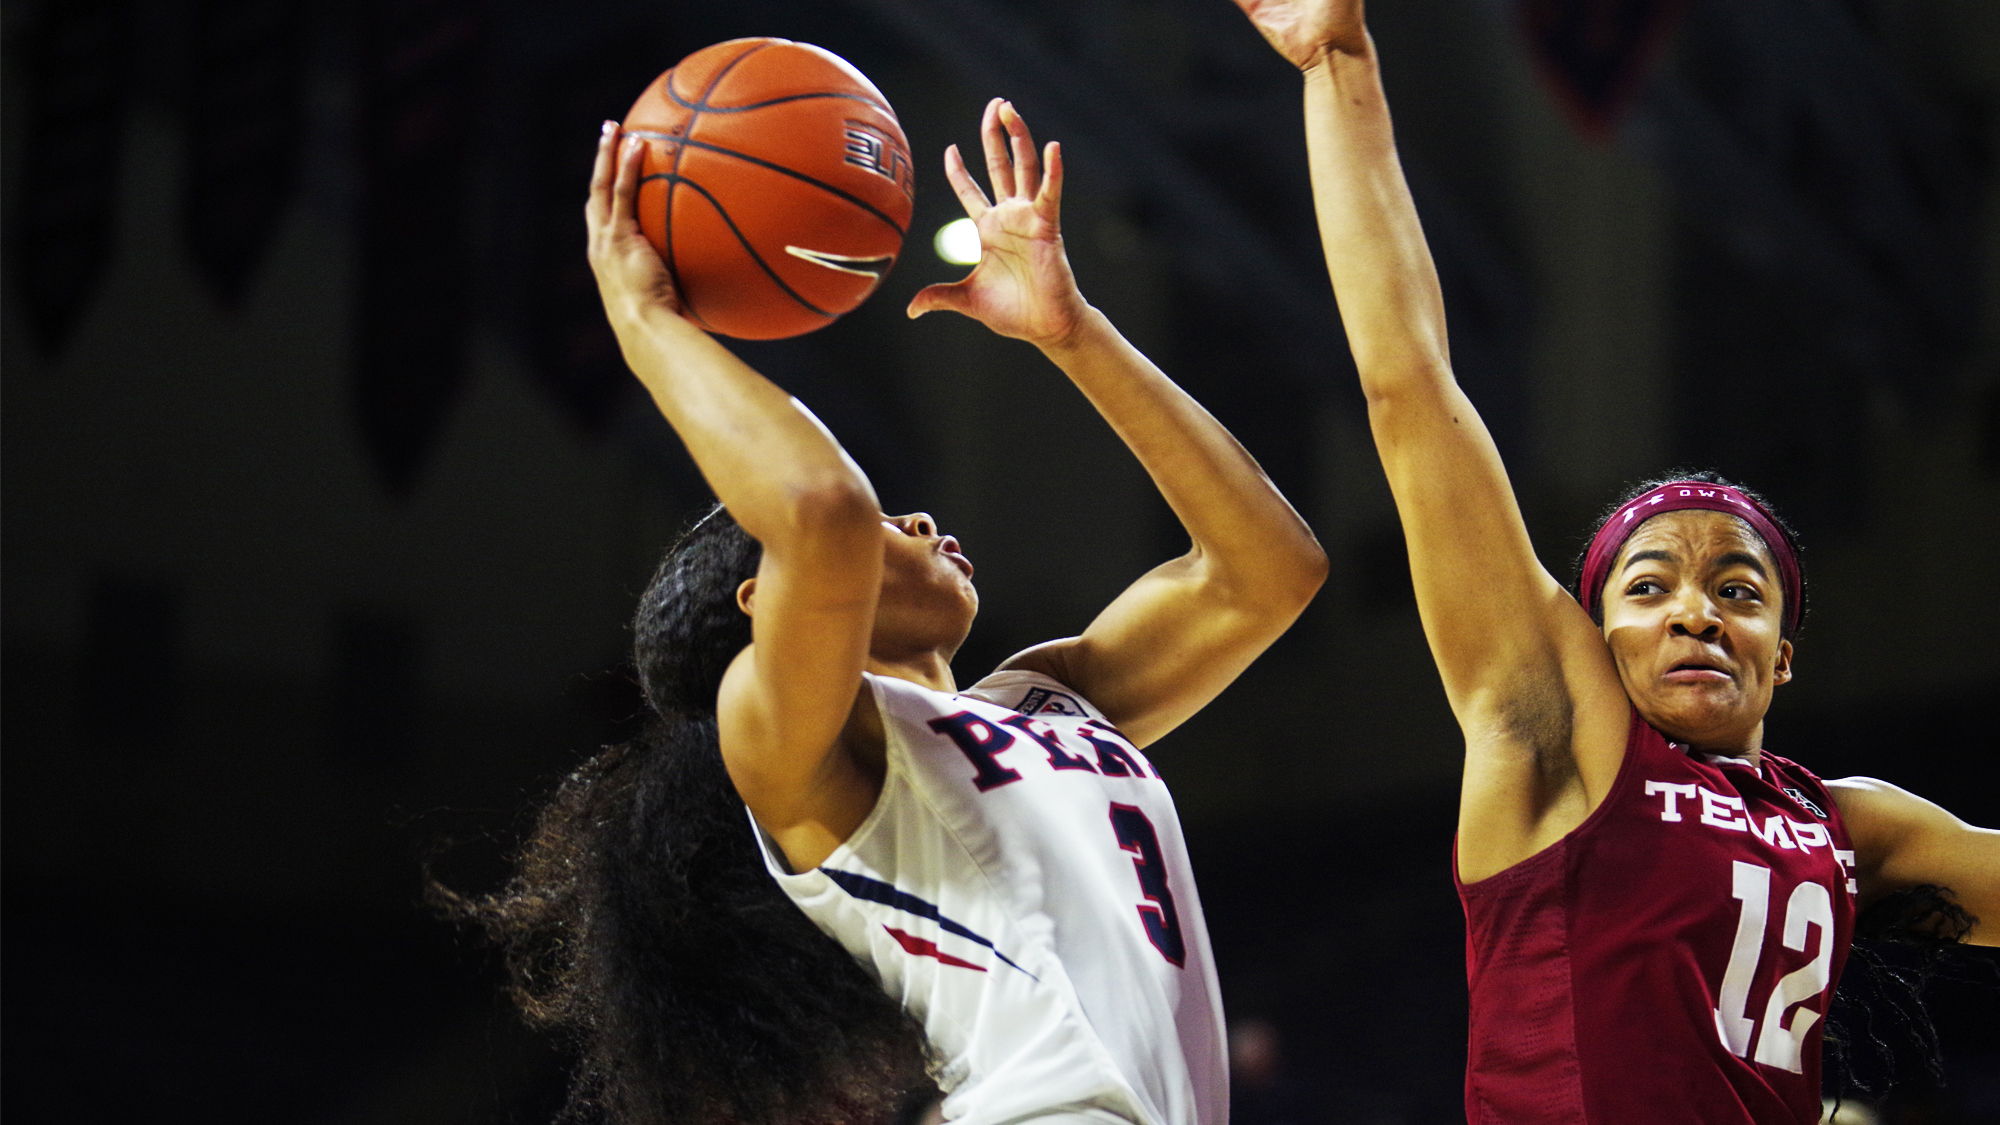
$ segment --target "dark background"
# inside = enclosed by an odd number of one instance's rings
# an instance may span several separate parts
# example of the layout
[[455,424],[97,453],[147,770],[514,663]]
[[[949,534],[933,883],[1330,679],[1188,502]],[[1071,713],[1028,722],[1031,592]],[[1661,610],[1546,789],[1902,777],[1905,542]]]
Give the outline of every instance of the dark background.
[[[966,681],[1024,644],[1076,631],[1122,584],[1183,545],[1142,475],[1074,392],[1028,348],[940,315],[909,325],[899,310],[919,285],[955,276],[928,244],[956,207],[935,168],[945,143],[973,144],[980,105],[999,92],[1069,154],[1068,242],[1085,292],[1240,435],[1314,525],[1334,560],[1330,582],[1296,629],[1205,714],[1154,749],[1187,821],[1233,1020],[1264,1019],[1283,1039],[1282,1079],[1240,1121],[1412,1123],[1458,1121],[1464,1010],[1461,925],[1448,866],[1459,744],[1420,635],[1396,523],[1361,417],[1311,224],[1295,77],[1223,0],[744,0],[707,4],[605,0],[7,0],[4,80],[4,1111],[17,1122],[540,1122],[561,1098],[561,1059],[505,1009],[493,958],[419,905],[424,863],[459,887],[490,887],[535,795],[633,718],[623,622],[656,554],[705,497],[697,475],[618,366],[581,257],[580,203],[597,126],[683,53],[738,34],[817,41],[862,66],[896,103],[919,159],[918,216],[901,262],[876,299],[826,332],[741,352],[821,413],[872,476],[889,510],[931,510],[977,560],[986,608],[960,663]],[[1778,694],[1768,744],[1826,774],[1874,773],[2000,825],[1988,707],[2000,679],[2000,179],[2000,11],[1987,0],[1378,0],[1372,13],[1409,171],[1448,290],[1456,367],[1501,442],[1545,561],[1561,575],[1618,486],[1675,466],[1712,466],[1767,491],[1802,529],[1814,595],[1793,684]],[[2000,1040],[1994,992],[1941,991],[1949,1086],[1909,1093],[1885,1116],[1905,1122],[2000,1122]]]

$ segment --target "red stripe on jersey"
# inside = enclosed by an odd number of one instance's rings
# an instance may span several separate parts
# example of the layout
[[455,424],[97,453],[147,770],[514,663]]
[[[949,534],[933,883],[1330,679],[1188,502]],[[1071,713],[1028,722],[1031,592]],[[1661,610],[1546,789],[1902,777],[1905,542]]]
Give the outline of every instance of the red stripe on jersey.
[[884,929],[910,954],[935,958],[944,965],[966,968],[981,972],[987,971],[984,967],[943,952],[932,941],[914,936],[898,929],[884,925]]

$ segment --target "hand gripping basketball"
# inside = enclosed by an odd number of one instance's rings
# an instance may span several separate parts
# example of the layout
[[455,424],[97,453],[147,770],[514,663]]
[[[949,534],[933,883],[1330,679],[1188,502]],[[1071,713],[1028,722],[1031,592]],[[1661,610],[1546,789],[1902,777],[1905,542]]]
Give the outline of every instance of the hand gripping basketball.
[[982,118],[982,140],[994,195],[991,202],[971,176],[955,144],[945,154],[946,177],[981,235],[981,259],[970,275],[958,282],[928,286],[917,294],[907,310],[912,318],[940,309],[958,312],[981,322],[997,334],[1045,346],[1060,344],[1075,331],[1087,309],[1067,261],[1060,232],[1060,206],[1063,171],[1060,146],[1052,141],[1040,155],[1026,125],[1010,103],[997,98],[990,101]]
[[744,339],[779,339],[820,329],[858,306],[876,289],[896,260],[913,212],[915,183],[906,138],[885,96],[858,69],[822,47],[767,37],[731,40],[698,50],[648,84],[621,123],[626,135],[640,138],[644,149],[635,205],[640,227],[666,264],[686,318],[713,333]]
[[588,241],[588,257],[606,309],[614,323],[640,315],[648,307],[658,307],[679,314],[681,305],[669,272],[641,229],[634,209],[643,147],[633,138],[623,136],[615,122],[605,121],[599,142],[585,212]]

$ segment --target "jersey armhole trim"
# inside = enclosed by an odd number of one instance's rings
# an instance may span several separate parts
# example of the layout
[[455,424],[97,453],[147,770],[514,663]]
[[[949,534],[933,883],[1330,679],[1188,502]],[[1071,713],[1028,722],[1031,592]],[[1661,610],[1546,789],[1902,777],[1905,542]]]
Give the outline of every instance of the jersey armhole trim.
[[[1076,701],[1088,710],[1087,719],[1118,729],[1097,705],[1076,688],[1041,671],[1022,668],[996,669],[956,694],[1015,711],[1014,707],[981,691],[981,686],[1002,679],[1010,687],[1020,684],[1016,677],[1026,681],[1026,686],[1051,688]],[[1034,715],[1040,712],[1020,712],[1015,713]]]

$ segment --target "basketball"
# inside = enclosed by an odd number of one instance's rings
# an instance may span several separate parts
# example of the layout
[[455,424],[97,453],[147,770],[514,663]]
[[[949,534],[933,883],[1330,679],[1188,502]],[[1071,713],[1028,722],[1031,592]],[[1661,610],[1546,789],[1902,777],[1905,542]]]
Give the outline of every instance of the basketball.
[[792,337],[823,327],[865,301],[893,265],[912,216],[914,179],[906,138],[887,99],[857,68],[823,48],[774,37],[726,41],[695,52],[655,79],[634,104],[622,127],[645,142],[637,204],[641,226],[673,275],[686,315],[712,332],[745,340]]

